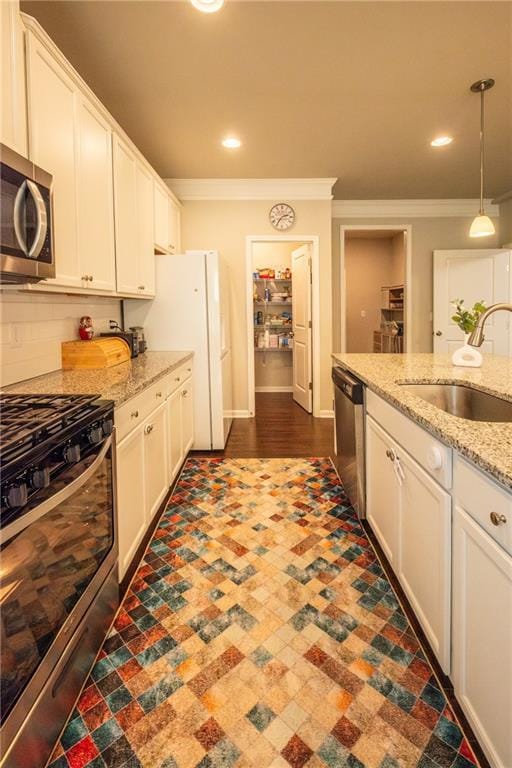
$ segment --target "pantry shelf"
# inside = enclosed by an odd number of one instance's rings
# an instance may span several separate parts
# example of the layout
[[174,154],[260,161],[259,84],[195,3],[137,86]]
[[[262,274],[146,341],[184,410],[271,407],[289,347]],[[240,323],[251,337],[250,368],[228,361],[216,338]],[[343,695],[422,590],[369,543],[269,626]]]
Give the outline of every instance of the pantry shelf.
[[266,348],[255,348],[254,352],[258,353],[273,352],[271,353],[291,352],[293,351],[293,347],[282,347],[272,348],[268,347]]

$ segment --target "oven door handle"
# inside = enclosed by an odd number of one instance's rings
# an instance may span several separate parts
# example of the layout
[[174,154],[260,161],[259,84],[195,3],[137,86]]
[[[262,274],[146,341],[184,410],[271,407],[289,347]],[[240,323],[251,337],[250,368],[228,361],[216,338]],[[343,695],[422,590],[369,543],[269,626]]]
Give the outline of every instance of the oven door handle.
[[9,541],[12,537],[17,535],[23,531],[27,526],[38,520],[57,506],[65,501],[84,485],[95,472],[105,457],[112,444],[112,435],[110,435],[102,447],[92,464],[77,478],[67,486],[42,503],[26,514],[15,520],[0,531],[0,544],[3,545]]

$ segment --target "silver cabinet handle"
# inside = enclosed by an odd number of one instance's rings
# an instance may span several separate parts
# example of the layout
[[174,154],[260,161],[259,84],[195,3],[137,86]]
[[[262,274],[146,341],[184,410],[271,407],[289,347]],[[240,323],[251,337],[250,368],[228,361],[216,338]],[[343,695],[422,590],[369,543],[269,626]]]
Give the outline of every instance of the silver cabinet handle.
[[175,381],[178,382],[180,382],[181,378],[182,377],[175,377]]
[[156,392],[155,395],[157,398],[161,398],[162,396],[162,392],[160,391],[158,392]]
[[435,335],[439,337],[442,336],[442,331],[438,330]]
[[145,426],[144,432],[147,436],[148,435],[153,431],[154,427],[154,425],[153,424],[149,424]]
[[138,288],[140,290],[144,290],[145,288],[145,286],[143,285],[139,285]]
[[90,275],[88,276],[88,280],[92,282],[93,281],[93,277],[94,276]]
[[490,519],[493,525],[498,526],[501,524],[505,524],[507,522],[507,518],[504,514],[500,514],[493,511],[493,512],[490,513]]
[[187,368],[187,372],[191,372],[193,370],[191,368]]
[[186,397],[188,393],[188,391],[187,390],[183,390],[182,395],[182,397]]
[[139,414],[139,412],[140,411],[136,410],[131,413],[131,418],[138,418]]
[[169,249],[171,250],[175,250],[175,245],[173,244],[169,244]]
[[83,275],[81,279],[83,280],[81,281],[88,281],[88,277],[87,275]]
[[389,449],[387,451],[386,449],[386,454],[387,458],[391,460],[391,461],[395,461],[396,456],[395,455],[394,451],[393,451]]

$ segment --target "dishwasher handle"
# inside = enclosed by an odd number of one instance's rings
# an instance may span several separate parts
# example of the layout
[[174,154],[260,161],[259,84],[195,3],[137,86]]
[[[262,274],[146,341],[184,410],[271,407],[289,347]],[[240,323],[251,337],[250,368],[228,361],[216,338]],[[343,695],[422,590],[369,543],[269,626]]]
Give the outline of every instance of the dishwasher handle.
[[332,370],[332,379],[336,387],[342,391],[344,395],[348,397],[354,404],[362,405],[364,401],[364,383],[350,374],[345,370],[339,367],[334,367]]

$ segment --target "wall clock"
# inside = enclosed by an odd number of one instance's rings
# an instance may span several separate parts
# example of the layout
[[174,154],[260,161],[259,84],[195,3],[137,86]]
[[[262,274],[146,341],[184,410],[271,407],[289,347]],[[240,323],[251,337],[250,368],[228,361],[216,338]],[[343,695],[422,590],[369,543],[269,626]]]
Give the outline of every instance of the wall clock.
[[281,231],[289,229],[295,222],[296,215],[294,209],[289,205],[285,203],[278,203],[273,205],[269,213],[269,218],[270,222],[274,228]]

